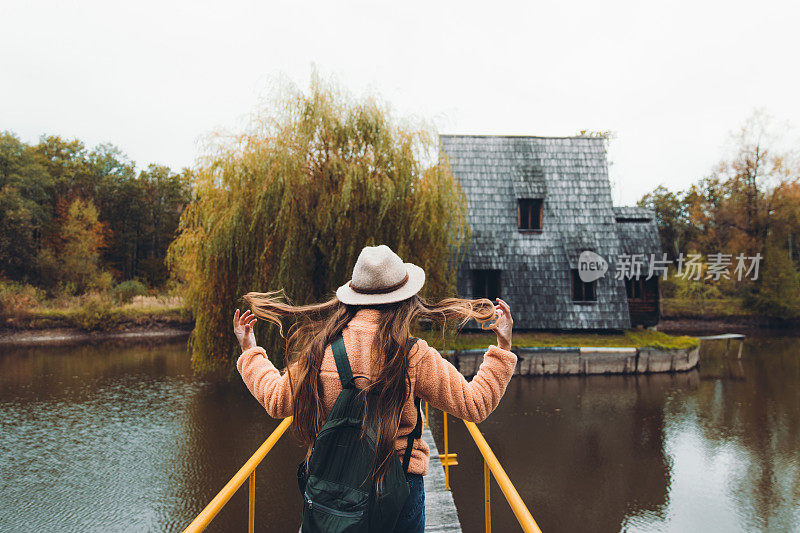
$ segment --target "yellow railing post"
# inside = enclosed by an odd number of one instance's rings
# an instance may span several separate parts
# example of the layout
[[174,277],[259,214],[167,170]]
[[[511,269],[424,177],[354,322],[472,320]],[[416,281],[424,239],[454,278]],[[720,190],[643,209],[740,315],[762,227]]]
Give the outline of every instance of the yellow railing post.
[[[252,483],[250,490],[255,491],[254,479],[251,475],[259,464],[292,423],[293,418],[291,416],[284,419],[273,432],[248,460],[192,522],[184,531],[184,533],[194,533],[203,531],[245,481],[250,478]],[[250,501],[254,503],[254,492],[252,492],[253,497]]]
[[449,476],[449,461],[447,461],[449,454],[448,431],[448,422],[447,413],[443,411],[444,442],[445,454],[444,460],[446,481],[446,489],[450,491]]
[[254,523],[255,515],[254,511],[255,501],[255,470],[252,471],[249,477],[249,491],[248,526],[248,533],[254,533]]
[[448,424],[447,413],[443,412],[444,439],[444,445],[445,451],[444,458],[446,486],[446,490],[450,490],[449,477],[449,463],[448,458],[449,458],[448,435]]
[[425,427],[430,427],[429,422],[429,404],[427,401],[425,404]]
[[485,529],[486,533],[491,533],[491,498],[490,489],[491,473],[487,462],[484,459],[484,489],[485,511]]
[[446,489],[450,491],[449,474],[449,467],[457,465],[457,453],[449,453],[448,416],[446,412],[442,411],[443,413],[444,441],[444,454],[440,454],[439,456],[441,464],[444,466],[445,472]]
[[449,466],[452,464],[457,464],[453,459],[449,453],[448,423],[448,418],[447,413],[443,411],[444,444],[444,454],[440,456],[440,460],[445,470],[445,475],[446,489],[450,491],[449,474]]
[[542,532],[534,520],[531,514],[496,457],[475,423],[464,421],[465,424],[483,457],[485,462],[501,489],[524,532],[529,533],[533,532],[538,533]]

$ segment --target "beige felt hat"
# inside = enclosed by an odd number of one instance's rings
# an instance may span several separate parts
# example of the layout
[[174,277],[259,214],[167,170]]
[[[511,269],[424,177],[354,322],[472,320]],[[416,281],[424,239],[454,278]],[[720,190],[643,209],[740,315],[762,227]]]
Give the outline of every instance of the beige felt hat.
[[390,303],[401,301],[414,295],[423,287],[425,280],[425,273],[423,269],[411,263],[406,263],[386,245],[381,245],[374,247],[364,247],[361,252],[353,269],[352,279],[337,289],[336,296],[343,303],[350,305],[372,305]]

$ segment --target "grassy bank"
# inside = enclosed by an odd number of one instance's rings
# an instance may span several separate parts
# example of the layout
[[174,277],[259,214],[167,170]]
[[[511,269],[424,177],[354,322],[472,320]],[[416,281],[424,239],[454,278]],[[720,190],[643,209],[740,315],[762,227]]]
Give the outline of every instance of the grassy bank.
[[77,297],[40,302],[26,309],[18,309],[3,316],[3,328],[23,330],[61,328],[74,328],[84,331],[116,331],[141,327],[164,326],[178,327],[192,325],[191,314],[185,309],[182,298],[163,296],[137,296],[127,303],[120,303],[107,296],[95,294]]
[[[513,347],[651,347],[667,349],[690,348],[697,346],[699,342],[695,337],[670,335],[662,332],[650,330],[632,330],[619,333],[568,333],[546,332],[518,332],[513,335]],[[433,346],[440,350],[457,350],[485,348],[490,344],[494,344],[496,340],[495,335],[488,333],[469,333],[463,332],[454,336],[449,334],[444,336],[440,332],[423,331],[416,334]]]
[[741,298],[730,297],[699,300],[695,300],[683,298],[662,298],[662,317],[666,319],[695,319],[710,320],[743,317],[752,317],[759,316],[754,311],[745,307]]
[[[70,328],[88,332],[107,332],[122,331],[136,328],[167,327],[188,328],[194,323],[192,317],[186,308],[182,298],[168,295],[144,295],[145,288],[122,284],[117,287],[132,289],[139,294],[119,290],[50,298],[44,297],[43,292],[30,286],[6,283],[0,287],[0,330],[42,330],[60,328]],[[581,346],[683,348],[697,346],[697,340],[691,337],[670,335],[662,332],[649,330],[632,330],[619,333],[597,333],[515,332],[513,344],[517,347],[577,347]],[[496,340],[491,333],[465,332],[456,335],[451,332],[444,336],[437,331],[420,331],[418,335],[440,350],[484,348]],[[686,316],[697,305],[678,300],[665,300],[665,314]],[[740,302],[732,304],[714,300],[714,308],[710,303],[704,312],[737,316],[735,310],[742,310]]]

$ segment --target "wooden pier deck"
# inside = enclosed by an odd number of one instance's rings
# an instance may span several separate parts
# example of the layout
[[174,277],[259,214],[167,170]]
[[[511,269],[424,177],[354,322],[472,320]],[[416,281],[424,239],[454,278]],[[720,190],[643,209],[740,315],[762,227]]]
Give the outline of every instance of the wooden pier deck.
[[737,357],[739,359],[741,359],[743,350],[744,340],[746,339],[746,335],[742,334],[733,333],[723,334],[697,337],[698,339],[703,340],[727,340],[725,354],[726,356],[730,347],[731,340],[739,340],[739,347]]
[[446,490],[444,469],[439,459],[439,452],[429,427],[423,429],[423,438],[430,448],[430,462],[428,475],[424,476],[425,492],[425,532],[461,533],[461,527],[451,491]]

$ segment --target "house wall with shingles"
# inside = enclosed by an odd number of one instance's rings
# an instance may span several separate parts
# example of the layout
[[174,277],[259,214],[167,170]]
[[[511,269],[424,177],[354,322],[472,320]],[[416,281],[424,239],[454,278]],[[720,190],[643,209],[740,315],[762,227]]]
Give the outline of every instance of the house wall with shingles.
[[[631,256],[631,261],[640,262],[639,273],[641,279],[647,279],[650,275],[650,263],[653,257],[658,261],[664,261],[654,212],[646,207],[614,207],[617,224],[617,230],[620,241],[620,253]],[[658,277],[661,273],[654,268],[652,281],[645,281],[643,294],[641,298],[628,301],[632,324],[637,325],[651,326],[657,324],[660,316],[660,301],[658,287]],[[663,263],[655,262],[656,267]],[[642,256],[635,260],[636,255]]]
[[[620,241],[620,253],[632,255],[638,254],[642,255],[643,273],[647,277],[651,254],[655,254],[656,259],[662,259],[661,245],[654,213],[651,209],[633,206],[618,206],[614,208],[615,217],[622,220],[617,223],[618,234]],[[626,220],[636,220],[636,222],[624,221]]]
[[[458,292],[470,298],[473,294],[472,270],[493,269],[501,270],[501,297],[509,302],[515,311],[515,326],[524,329],[625,329],[631,326],[624,283],[614,277],[620,245],[609,183],[603,139],[593,138],[559,138],[441,135],[440,140],[442,149],[468,198],[468,219],[473,232],[471,243],[458,271]],[[597,301],[592,303],[576,303],[572,301],[571,268],[576,268],[578,255],[585,249],[594,251],[609,261],[609,273],[597,281]],[[517,198],[544,198],[542,232],[519,232],[517,225]]]

